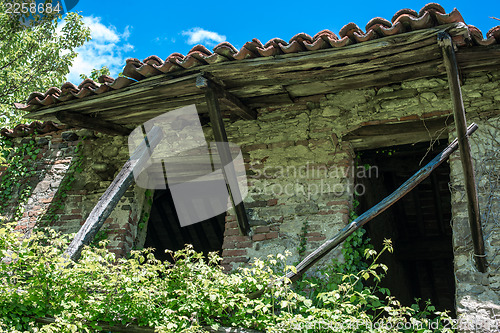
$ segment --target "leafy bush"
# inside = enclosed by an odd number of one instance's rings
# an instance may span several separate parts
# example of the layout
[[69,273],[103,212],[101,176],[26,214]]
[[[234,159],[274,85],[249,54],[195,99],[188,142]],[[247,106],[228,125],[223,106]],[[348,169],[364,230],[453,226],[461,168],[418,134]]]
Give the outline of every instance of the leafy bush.
[[[381,301],[368,287],[358,288],[357,281],[378,278],[384,266],[375,262],[356,275],[345,275],[337,288],[318,294],[320,302],[315,305],[311,299],[292,290],[290,282],[273,273],[273,266],[283,267],[282,274],[296,268],[284,265],[286,257],[280,254],[265,261],[255,260],[252,266],[230,274],[224,273],[218,263],[220,259],[215,253],[205,258],[190,247],[171,254],[174,259],[173,264],[156,260],[151,250],[133,251],[128,259],[118,259],[105,249],[105,241],[99,247],[85,248],[78,263],[69,262],[62,256],[70,238],[48,229],[33,231],[29,238],[12,230],[12,226],[0,228],[0,249],[3,259],[0,264],[0,328],[5,332],[98,332],[103,324],[123,325],[128,324],[155,327],[157,332],[202,332],[220,326],[237,326],[272,332],[315,332],[319,331],[360,332],[428,332],[441,330],[441,326],[448,317],[440,313],[434,325],[425,317],[429,312],[403,307],[391,297]],[[409,329],[373,328],[373,324],[382,321]],[[259,299],[249,299],[247,294],[265,288],[264,294]],[[36,322],[35,318],[54,318],[53,322],[44,324]],[[370,249],[365,255],[373,260],[377,254]],[[422,330],[413,329],[421,324]]]

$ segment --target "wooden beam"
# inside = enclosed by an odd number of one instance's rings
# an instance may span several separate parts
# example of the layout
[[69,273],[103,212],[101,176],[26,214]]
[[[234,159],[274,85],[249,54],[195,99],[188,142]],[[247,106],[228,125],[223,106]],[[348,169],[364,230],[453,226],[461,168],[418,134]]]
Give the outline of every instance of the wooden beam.
[[460,152],[460,156],[464,173],[466,192],[468,200],[468,212],[469,222],[474,249],[474,256],[477,268],[481,272],[486,272],[487,266],[484,242],[481,223],[478,197],[469,140],[466,134],[466,119],[464,106],[461,93],[459,72],[453,44],[451,36],[446,33],[440,33],[438,36],[439,43],[442,48],[443,56],[448,78],[450,92],[453,105],[454,116]]
[[120,135],[124,136],[128,135],[132,131],[121,125],[116,124],[94,117],[87,116],[80,113],[68,111],[60,111],[56,113],[56,118],[61,122],[68,125],[85,128],[98,131],[106,134],[115,135]]
[[97,203],[65,252],[70,259],[76,261],[80,257],[83,247],[91,242],[113,210],[120,199],[132,183],[134,179],[133,170],[142,166],[151,156],[151,152],[162,139],[163,133],[159,127],[153,127],[144,141],[140,144],[136,150],[125,164],[119,173]]
[[342,141],[349,141],[355,150],[375,149],[376,148],[430,141],[449,137],[447,128],[452,122],[451,116],[436,119],[402,122],[392,124],[372,125],[364,126],[351,131],[342,136]]
[[493,44],[495,45],[485,46],[463,47],[456,52],[456,56],[459,68],[465,73],[472,72],[485,71],[498,70],[500,67],[500,44]]
[[221,85],[217,84],[212,80],[207,79],[205,76],[201,75],[197,77],[196,84],[197,88],[207,88],[210,84],[210,87],[215,93],[220,101],[226,105],[234,112],[242,118],[248,120],[254,120],[258,117],[256,111],[251,109],[246,106],[236,97],[232,94],[225,90]]
[[[218,95],[219,87],[211,81],[201,76],[197,83],[197,87],[204,90],[208,107],[210,120],[219,155],[223,166],[221,169],[225,179],[229,196],[236,214],[237,219],[240,231],[244,235],[248,235],[250,228],[243,202],[235,203],[235,193],[233,193],[229,185],[231,183],[237,184],[236,175],[234,169],[227,174],[225,166],[232,166],[233,159],[231,153],[227,144],[228,140],[220,110]],[[241,194],[237,196],[241,198]]]
[[[148,78],[132,84],[124,88],[110,91],[102,94],[89,96],[79,99],[75,99],[47,106],[42,107],[23,116],[29,119],[44,119],[55,112],[67,110],[79,112],[87,111],[92,112],[98,111],[105,107],[113,107],[117,109],[125,109],[123,115],[135,111],[130,109],[130,104],[147,104],[152,101],[158,101],[168,99],[173,99],[179,96],[191,95],[198,91],[193,85],[198,74],[189,73],[187,70],[183,77],[173,78],[170,76],[161,75]],[[179,107],[174,105],[174,109]],[[164,113],[164,110],[158,114]],[[162,92],[161,96],[158,91]]]

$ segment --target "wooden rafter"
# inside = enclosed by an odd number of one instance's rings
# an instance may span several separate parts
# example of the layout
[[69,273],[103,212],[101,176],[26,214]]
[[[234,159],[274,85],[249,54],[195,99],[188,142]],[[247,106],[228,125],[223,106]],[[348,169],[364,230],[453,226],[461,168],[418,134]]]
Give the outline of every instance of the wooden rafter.
[[56,118],[61,122],[68,125],[90,129],[98,131],[106,134],[115,135],[120,135],[125,136],[130,134],[131,130],[121,125],[109,122],[96,117],[92,117],[77,112],[65,111],[60,111],[56,113]]
[[445,32],[438,35],[438,40],[443,52],[444,63],[447,71],[449,86],[453,107],[454,116],[460,152],[460,157],[464,174],[466,191],[468,204],[468,212],[469,222],[474,248],[474,256],[477,267],[480,272],[485,272],[487,267],[483,235],[482,231],[477,191],[469,140],[466,134],[466,121],[465,110],[462,98],[458,67],[453,44],[451,36]]
[[206,88],[209,86],[214,91],[218,98],[221,103],[223,103],[231,109],[235,113],[242,118],[248,120],[255,120],[257,116],[256,111],[247,107],[236,97],[232,94],[226,91],[221,85],[216,83],[212,80],[210,80],[203,75],[197,76],[196,85],[199,88]]
[[240,231],[244,235],[248,235],[250,229],[247,215],[242,201],[238,203],[234,199],[241,196],[241,194],[236,195],[228,184],[237,184],[234,171],[227,172],[226,167],[232,168],[232,158],[231,153],[227,144],[228,141],[220,109],[219,98],[223,90],[220,86],[202,76],[197,79],[197,87],[204,90],[209,113],[210,120],[219,155],[223,166],[226,166],[221,169],[227,185],[227,189],[236,215]]

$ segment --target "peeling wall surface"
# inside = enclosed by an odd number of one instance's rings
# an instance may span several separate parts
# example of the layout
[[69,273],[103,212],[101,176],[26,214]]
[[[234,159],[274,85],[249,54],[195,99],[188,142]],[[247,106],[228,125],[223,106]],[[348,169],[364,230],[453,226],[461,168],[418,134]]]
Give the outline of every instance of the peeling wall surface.
[[[415,80],[378,88],[345,91],[301,100],[288,106],[258,109],[258,120],[225,121],[229,141],[242,147],[247,173],[249,193],[244,202],[251,225],[251,234],[244,237],[240,233],[234,212],[229,211],[226,217],[222,265],[229,270],[248,263],[253,258],[291,251],[290,263],[296,263],[347,225],[355,191],[362,192],[356,187],[355,178],[367,176],[355,163],[358,142],[348,140],[350,133],[373,126],[410,124],[441,124],[418,136],[410,135],[404,131],[391,133],[395,138],[390,145],[431,141],[443,134],[451,142],[455,137],[451,102],[446,77]],[[472,243],[468,224],[466,199],[461,163],[457,151],[449,160],[451,171],[452,215],[456,289],[456,308],[464,323],[472,325],[459,328],[463,332],[475,331],[477,324],[483,332],[497,332],[500,319],[500,202],[500,166],[499,151],[500,125],[500,72],[464,74],[462,89],[468,123],[475,122],[480,126],[471,138],[487,257],[489,267],[487,273],[479,273],[474,267]],[[83,171],[78,174],[70,190],[65,193],[64,206],[57,211],[58,219],[49,224],[65,232],[76,232],[127,159],[128,149],[126,138],[108,136],[85,130],[71,130],[38,137],[37,141],[42,150],[36,161],[38,173],[32,180],[35,188],[17,228],[24,229],[43,222],[45,213],[61,191],[60,184],[72,162],[77,157],[83,158]],[[134,185],[127,192],[104,225],[112,250],[124,256],[133,246],[139,246],[144,236],[138,223],[148,208],[144,190]],[[342,259],[338,248],[322,260],[321,266],[333,258]],[[205,132],[208,142],[212,135],[210,127],[205,126]],[[84,138],[80,152],[75,152],[76,145]],[[305,239],[305,251],[299,251],[300,245]],[[27,139],[15,139],[18,144]]]

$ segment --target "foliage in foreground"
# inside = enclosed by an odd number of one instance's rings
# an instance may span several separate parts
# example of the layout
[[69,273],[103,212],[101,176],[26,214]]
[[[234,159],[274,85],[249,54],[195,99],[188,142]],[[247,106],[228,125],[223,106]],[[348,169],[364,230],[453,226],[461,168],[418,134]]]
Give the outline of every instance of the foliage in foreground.
[[[438,326],[446,323],[447,315],[440,313],[436,322],[425,318],[427,312],[403,307],[394,299],[380,300],[369,287],[356,288],[357,280],[378,279],[383,265],[374,263],[356,275],[346,275],[335,289],[319,293],[320,304],[293,291],[289,282],[285,281],[271,285],[259,299],[249,299],[246,294],[266,287],[267,282],[279,278],[271,268],[283,267],[282,274],[295,268],[285,265],[286,259],[284,255],[268,258],[266,263],[257,259],[251,267],[227,275],[218,264],[220,258],[213,253],[206,259],[190,247],[172,254],[175,264],[163,263],[156,260],[150,250],[134,251],[128,259],[117,259],[103,247],[85,249],[79,262],[68,265],[61,255],[68,244],[68,236],[57,235],[53,230],[33,231],[29,239],[7,227],[1,227],[0,232],[0,249],[3,259],[0,265],[0,332],[98,332],[100,328],[97,323],[128,324],[156,327],[157,332],[204,332],[205,327],[232,326],[251,328],[271,332],[325,332],[424,332],[447,331]],[[36,324],[34,318],[51,317],[57,320],[49,325]],[[373,260],[374,253],[371,249],[365,254]]]

